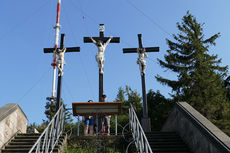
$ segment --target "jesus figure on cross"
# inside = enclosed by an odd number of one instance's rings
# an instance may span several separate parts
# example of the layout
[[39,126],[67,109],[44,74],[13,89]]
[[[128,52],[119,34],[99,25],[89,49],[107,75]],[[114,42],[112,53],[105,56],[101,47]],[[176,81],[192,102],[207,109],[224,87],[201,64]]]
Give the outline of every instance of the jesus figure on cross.
[[137,60],[137,64],[139,64],[141,74],[144,74],[145,73],[146,65],[146,61],[143,59],[148,57],[148,56],[144,50],[142,49],[138,49],[138,51],[137,51],[139,55]]
[[94,44],[98,47],[98,51],[95,57],[98,64],[99,70],[100,68],[100,73],[102,74],[104,73],[103,69],[104,71],[104,60],[105,62],[104,52],[108,44],[109,44],[113,37],[110,37],[104,45],[103,42],[101,40],[95,41],[91,36],[90,38]]

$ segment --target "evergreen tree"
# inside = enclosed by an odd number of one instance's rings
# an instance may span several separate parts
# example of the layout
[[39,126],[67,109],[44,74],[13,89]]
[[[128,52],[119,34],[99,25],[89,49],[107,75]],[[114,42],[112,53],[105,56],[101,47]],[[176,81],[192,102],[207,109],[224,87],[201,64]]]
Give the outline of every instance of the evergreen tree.
[[119,87],[117,96],[115,100],[116,101],[120,101],[122,103],[126,103],[125,96],[125,92],[122,87]]
[[[48,124],[53,118],[56,113],[56,103],[54,102],[49,101],[47,102],[46,103],[45,108],[45,112],[44,112],[48,120],[43,120],[43,123],[46,123],[48,126]],[[74,115],[70,112],[71,111],[65,110],[65,119],[64,117],[65,125],[64,123],[65,127],[65,132],[69,131],[74,128],[75,125],[74,125],[72,116]],[[61,99],[61,106],[63,103],[63,99]],[[64,104],[64,108],[66,108],[66,104]]]
[[127,96],[127,102],[128,104],[131,103],[136,111],[137,112],[141,111],[142,110],[142,106],[141,102],[142,98],[138,92],[133,90],[128,86],[126,86],[126,92],[125,92]]
[[172,88],[172,91],[176,94],[172,95],[176,101],[185,101],[189,103],[204,115],[208,118],[212,120],[219,120],[225,117],[229,107],[227,103],[226,94],[224,87],[223,89],[224,78],[227,72],[227,66],[224,67],[220,66],[221,60],[222,59],[218,59],[217,55],[210,55],[209,50],[210,46],[215,46],[215,40],[221,35],[218,33],[206,39],[204,38],[203,25],[197,22],[196,18],[188,12],[183,18],[181,23],[177,23],[177,28],[179,29],[179,33],[177,35],[173,34],[174,41],[167,39],[166,40],[169,47],[168,54],[164,56],[165,61],[158,59],[160,65],[164,68],[166,68],[176,73],[177,73],[178,80],[172,80],[158,76],[156,77],[158,81]]
[[56,112],[56,104],[53,102],[49,101],[47,102],[46,103],[45,108],[45,112],[44,112],[48,120],[48,122],[51,121]]
[[228,76],[224,81],[224,88],[226,89],[228,101],[230,102],[230,76]]
[[155,92],[153,90],[149,90],[148,94],[147,92],[148,110],[149,117],[151,120],[151,127],[152,131],[157,131],[161,130],[162,127],[168,117],[168,116],[172,109],[175,103],[171,100],[164,97],[159,91]]

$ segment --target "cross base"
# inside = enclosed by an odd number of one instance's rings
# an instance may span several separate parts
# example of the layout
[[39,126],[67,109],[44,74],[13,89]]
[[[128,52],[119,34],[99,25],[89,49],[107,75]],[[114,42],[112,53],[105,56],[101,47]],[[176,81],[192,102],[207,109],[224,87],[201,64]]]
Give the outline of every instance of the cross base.
[[144,118],[144,116],[141,120],[141,124],[144,131],[145,132],[151,132],[151,125],[150,118]]

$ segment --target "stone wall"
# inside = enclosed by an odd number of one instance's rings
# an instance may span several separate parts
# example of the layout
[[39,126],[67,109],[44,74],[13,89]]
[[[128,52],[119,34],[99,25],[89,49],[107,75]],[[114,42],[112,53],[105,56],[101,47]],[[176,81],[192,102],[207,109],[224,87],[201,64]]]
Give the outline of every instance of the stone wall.
[[181,103],[176,103],[172,111],[162,129],[162,131],[174,131],[178,133],[189,147],[192,152],[195,153],[230,153],[230,138],[213,124],[207,119],[187,103],[185,102],[179,102]]
[[27,118],[26,116],[18,104],[14,104],[10,103],[12,104],[8,104],[0,108],[0,149],[2,148],[4,144],[8,142],[17,132],[26,133],[27,125]]

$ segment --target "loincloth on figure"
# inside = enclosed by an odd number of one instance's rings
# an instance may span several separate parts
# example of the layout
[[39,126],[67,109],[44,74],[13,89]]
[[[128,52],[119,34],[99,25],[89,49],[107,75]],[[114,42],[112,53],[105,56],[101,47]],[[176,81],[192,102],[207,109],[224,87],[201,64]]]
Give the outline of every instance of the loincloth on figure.
[[97,53],[95,57],[97,62],[103,64],[105,59],[104,56],[104,54],[100,52],[98,53]]

